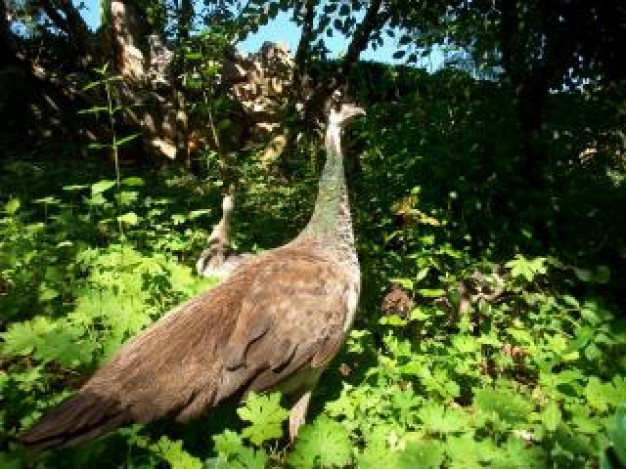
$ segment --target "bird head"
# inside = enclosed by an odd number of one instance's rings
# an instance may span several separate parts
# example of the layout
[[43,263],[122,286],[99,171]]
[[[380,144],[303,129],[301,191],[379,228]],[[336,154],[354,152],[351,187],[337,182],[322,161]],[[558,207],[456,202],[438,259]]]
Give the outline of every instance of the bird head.
[[222,204],[222,209],[224,214],[229,214],[233,211],[234,205],[234,197],[232,193],[229,193],[223,197]]
[[353,103],[345,101],[342,98],[341,93],[335,92],[331,98],[329,104],[329,124],[342,128],[356,117],[366,114],[363,108],[360,107]]

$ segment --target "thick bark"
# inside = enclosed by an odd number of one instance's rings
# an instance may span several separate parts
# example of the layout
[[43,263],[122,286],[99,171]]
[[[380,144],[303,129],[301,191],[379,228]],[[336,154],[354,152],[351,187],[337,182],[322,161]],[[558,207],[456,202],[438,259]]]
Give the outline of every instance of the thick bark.
[[126,123],[137,129],[141,130],[146,147],[151,154],[172,159],[184,159],[186,154],[186,128],[187,118],[183,97],[169,76],[164,75],[162,68],[167,69],[168,63],[156,65],[160,58],[167,61],[167,57],[151,57],[150,43],[152,39],[153,53],[165,54],[165,47],[156,47],[158,42],[151,35],[152,29],[145,13],[136,3],[120,0],[112,0],[110,16],[114,58],[114,72],[119,74],[124,79],[120,90],[124,104],[133,103],[133,106],[127,106],[123,115]]
[[118,0],[112,0],[111,5],[111,25],[114,56],[114,68],[124,79],[128,83],[142,83],[145,79],[145,73],[149,62],[146,38],[149,33],[149,28],[146,20],[142,15],[140,10],[133,4]]

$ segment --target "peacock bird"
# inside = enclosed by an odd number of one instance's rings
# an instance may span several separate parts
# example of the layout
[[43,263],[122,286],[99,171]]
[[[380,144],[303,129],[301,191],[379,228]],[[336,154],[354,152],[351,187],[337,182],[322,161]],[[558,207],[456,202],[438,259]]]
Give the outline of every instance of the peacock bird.
[[231,215],[234,208],[234,197],[232,193],[228,193],[223,197],[222,204],[222,217],[217,225],[215,225],[207,240],[207,246],[198,259],[196,263],[196,270],[199,275],[207,277],[215,277],[221,280],[228,278],[235,270],[252,259],[253,255],[248,253],[234,254],[230,252],[230,243]]
[[224,402],[241,399],[248,392],[281,391],[290,403],[289,436],[293,440],[304,421],[311,394],[322,373],[343,344],[355,316],[360,288],[360,271],[354,240],[341,145],[341,131],[347,124],[365,111],[352,103],[334,103],[330,108],[325,139],[327,158],[320,178],[318,195],[310,221],[297,237],[287,244],[254,257],[216,287],[175,308],[122,347],[115,357],[99,369],[75,395],[53,409],[21,437],[22,444],[35,449],[75,445],[132,422],[148,423],[163,418],[187,421]]

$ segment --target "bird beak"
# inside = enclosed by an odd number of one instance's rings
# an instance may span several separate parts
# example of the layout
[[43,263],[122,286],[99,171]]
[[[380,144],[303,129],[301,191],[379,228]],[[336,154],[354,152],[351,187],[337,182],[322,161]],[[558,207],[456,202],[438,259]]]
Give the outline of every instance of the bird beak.
[[346,108],[346,120],[351,120],[359,116],[363,116],[367,114],[366,113],[364,109],[358,106],[351,104],[350,104],[348,108],[347,110]]

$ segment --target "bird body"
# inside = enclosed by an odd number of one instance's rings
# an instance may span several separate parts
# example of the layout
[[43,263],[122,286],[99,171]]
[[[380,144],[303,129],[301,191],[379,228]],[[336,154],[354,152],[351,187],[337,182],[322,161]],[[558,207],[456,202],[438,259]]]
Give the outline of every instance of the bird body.
[[280,390],[293,401],[289,424],[290,437],[294,438],[304,419],[311,393],[321,374],[342,345],[354,319],[360,288],[360,273],[355,249],[339,139],[340,129],[344,122],[364,112],[352,105],[344,105],[331,116],[327,136],[328,157],[320,182],[320,188],[314,212],[307,227],[290,243],[252,258],[221,284],[175,308],[122,347],[115,357],[96,372],[77,394],[53,410],[21,437],[23,444],[38,448],[73,445],[131,422],[149,422],[165,417],[186,421],[225,401],[238,399],[250,391]]

